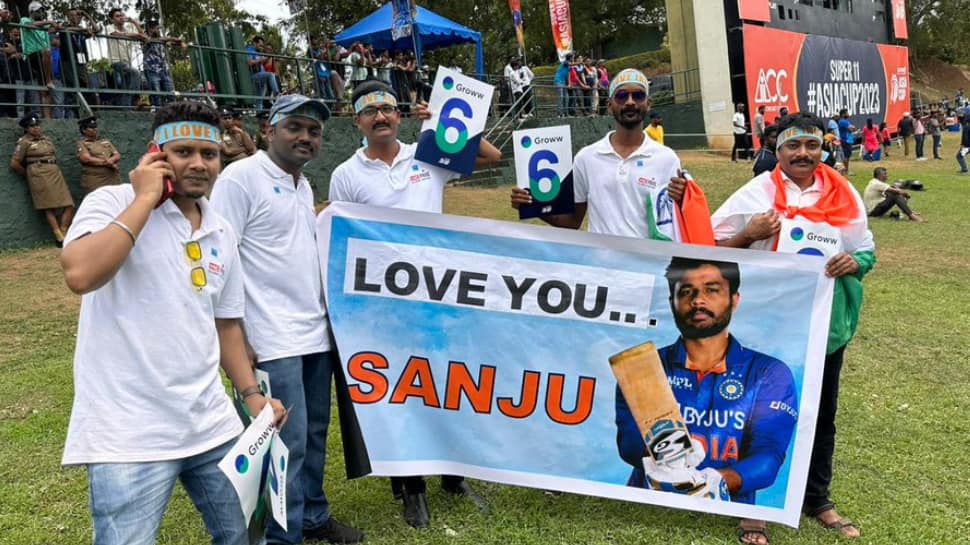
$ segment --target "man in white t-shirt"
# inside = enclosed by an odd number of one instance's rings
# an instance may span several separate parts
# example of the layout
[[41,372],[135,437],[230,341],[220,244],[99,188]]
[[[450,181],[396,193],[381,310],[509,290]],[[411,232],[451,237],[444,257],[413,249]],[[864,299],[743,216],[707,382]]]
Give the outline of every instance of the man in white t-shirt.
[[[148,38],[136,21],[129,18],[120,8],[113,8],[108,15],[112,24],[108,28],[109,35],[107,39],[108,53],[116,90],[141,91],[142,79],[141,71],[134,67],[133,60],[139,47],[134,40],[146,41]],[[118,95],[117,103],[123,106],[130,106],[137,97],[134,93]]]
[[732,117],[734,144],[732,148],[731,157],[732,162],[736,162],[737,154],[738,150],[741,150],[740,159],[749,159],[752,157],[747,130],[747,121],[745,111],[745,105],[739,102],[736,106],[736,111]]
[[[220,364],[252,415],[259,413],[267,402],[256,383],[245,349],[240,321],[244,311],[243,280],[232,227],[210,208],[204,196],[220,170],[218,114],[202,102],[180,102],[167,105],[156,115],[153,127],[160,152],[146,154],[129,176],[131,184],[107,186],[87,195],[66,237],[61,259],[68,288],[82,296],[74,364],[74,400],[62,464],[87,466],[95,545],[153,544],[176,480],[180,481],[203,517],[214,543],[248,545],[246,522],[236,491],[218,464],[243,428],[223,387],[219,371]],[[174,193],[158,207],[166,177],[173,179]],[[278,424],[285,412],[279,401],[271,400]]]
[[[366,147],[358,149],[353,156],[338,166],[332,174],[329,187],[329,200],[436,213],[441,213],[444,185],[450,180],[458,178],[459,174],[413,159],[417,144],[405,144],[397,139],[400,122],[400,113],[397,107],[397,98],[390,86],[378,80],[368,80],[357,86],[352,97],[356,125],[367,141]],[[395,496],[403,500],[403,517],[412,527],[426,528],[430,519],[426,496],[426,484],[421,476],[392,478],[392,489]],[[485,508],[485,503],[460,476],[443,476],[441,486],[445,491],[458,496],[466,497],[481,508]],[[496,163],[502,153],[486,140],[482,138],[475,165],[480,168]],[[411,110],[418,119],[430,119],[431,114],[423,103],[419,103]]]
[[269,373],[272,391],[290,410],[288,423],[279,434],[289,449],[287,476],[287,530],[271,520],[266,536],[268,543],[299,544],[307,537],[337,543],[356,543],[363,540],[363,533],[332,518],[329,503],[323,489],[327,431],[330,419],[332,366],[334,361],[322,291],[322,280],[315,236],[314,194],[301,168],[319,154],[323,123],[331,114],[323,102],[300,95],[283,95],[270,108],[269,149],[232,163],[222,173],[211,195],[212,206],[227,218],[235,231],[245,274],[245,331],[259,369]]
[[[682,202],[687,181],[681,174],[679,158],[673,150],[650,139],[644,133],[644,122],[648,109],[648,80],[641,72],[628,68],[616,75],[609,88],[609,110],[615,117],[615,128],[602,139],[581,149],[576,155],[573,164],[575,207],[573,214],[544,216],[539,218],[553,226],[578,229],[589,211],[589,232],[639,238],[681,241],[674,207]],[[511,202],[513,208],[532,203],[532,198],[527,190],[516,187],[512,189]]]

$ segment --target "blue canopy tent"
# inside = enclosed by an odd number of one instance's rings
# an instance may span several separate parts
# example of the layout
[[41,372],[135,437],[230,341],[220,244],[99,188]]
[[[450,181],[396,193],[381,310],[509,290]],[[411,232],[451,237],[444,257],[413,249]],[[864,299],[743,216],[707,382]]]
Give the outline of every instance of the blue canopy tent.
[[366,17],[337,35],[333,40],[342,46],[347,47],[358,41],[375,46],[375,50],[415,50],[419,65],[423,51],[456,45],[471,43],[476,44],[475,73],[484,74],[483,52],[481,34],[456,23],[418,5],[413,27],[414,37],[404,37],[394,41],[391,36],[392,16],[392,4],[388,2]]

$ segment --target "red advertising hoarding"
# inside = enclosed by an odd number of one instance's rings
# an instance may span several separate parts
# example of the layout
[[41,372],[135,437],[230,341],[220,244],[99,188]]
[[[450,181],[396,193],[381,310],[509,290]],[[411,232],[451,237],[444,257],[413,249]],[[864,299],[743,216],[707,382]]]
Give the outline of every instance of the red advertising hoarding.
[[770,22],[770,9],[769,0],[738,0],[739,14],[741,20],[766,22]]
[[877,124],[885,120],[892,131],[904,112],[909,109],[908,49],[903,47],[797,33],[744,24],[743,32],[746,84],[749,112],[753,116],[759,106],[765,106],[765,118],[769,123],[776,118],[781,107],[787,107],[790,112],[811,112],[825,119],[845,108],[854,126],[861,127],[869,117]]
[[893,25],[893,33],[896,39],[908,39],[908,34],[905,5],[905,0],[892,0],[891,9],[892,9]]

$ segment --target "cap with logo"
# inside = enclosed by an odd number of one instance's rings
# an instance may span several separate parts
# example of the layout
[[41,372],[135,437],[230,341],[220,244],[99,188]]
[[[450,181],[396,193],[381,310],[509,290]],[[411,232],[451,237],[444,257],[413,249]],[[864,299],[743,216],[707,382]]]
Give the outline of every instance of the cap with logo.
[[34,112],[28,112],[17,122],[21,127],[26,128],[34,126],[38,126],[40,123],[40,117],[38,113]]
[[79,120],[78,123],[80,129],[97,128],[97,118],[93,116],[89,116]]

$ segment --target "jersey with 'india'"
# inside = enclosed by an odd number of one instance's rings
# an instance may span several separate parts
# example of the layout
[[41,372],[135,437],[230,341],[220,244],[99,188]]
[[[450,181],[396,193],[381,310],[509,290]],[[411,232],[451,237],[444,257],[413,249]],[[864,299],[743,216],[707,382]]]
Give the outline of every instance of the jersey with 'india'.
[[[686,367],[686,350],[682,339],[658,351],[670,385],[691,435],[705,447],[706,456],[697,470],[731,468],[741,477],[741,487],[731,495],[731,501],[755,504],[755,491],[772,485],[783,462],[797,421],[797,395],[792,374],[788,367],[779,360],[742,346],[733,336],[729,336],[729,344],[723,369],[716,369],[703,375]],[[642,459],[646,454],[646,445],[622,393],[617,387],[616,402],[617,443],[621,457],[634,468],[627,483],[628,486],[648,488],[642,466]]]

